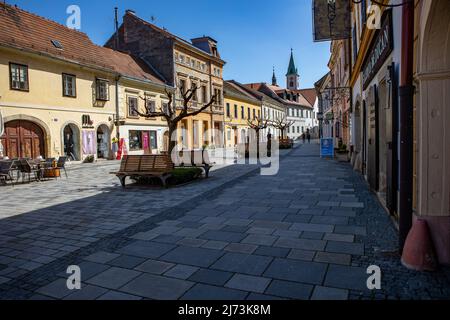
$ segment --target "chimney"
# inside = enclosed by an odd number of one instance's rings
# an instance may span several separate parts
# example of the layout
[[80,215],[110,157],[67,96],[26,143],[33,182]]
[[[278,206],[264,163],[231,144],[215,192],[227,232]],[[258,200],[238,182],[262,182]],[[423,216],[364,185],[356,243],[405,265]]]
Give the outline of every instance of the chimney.
[[127,9],[126,12],[126,14],[136,15],[135,11],[130,9]]

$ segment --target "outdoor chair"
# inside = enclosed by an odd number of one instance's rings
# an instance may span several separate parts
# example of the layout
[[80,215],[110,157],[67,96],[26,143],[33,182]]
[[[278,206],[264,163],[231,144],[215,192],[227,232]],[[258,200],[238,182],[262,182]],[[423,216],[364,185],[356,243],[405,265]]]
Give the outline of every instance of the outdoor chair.
[[42,170],[36,166],[31,164],[28,160],[24,159],[20,159],[21,168],[22,180],[23,183],[25,179],[25,175],[28,175],[28,182],[31,182],[31,175],[33,174],[36,180],[40,180],[41,176]]
[[11,175],[11,173],[13,165],[13,161],[0,161],[0,179],[6,183],[9,179],[14,187],[14,180]]
[[67,160],[67,156],[60,156],[58,159],[56,167],[56,169],[63,170],[65,170],[64,171],[66,178],[68,178],[67,171],[66,172],[65,164]]

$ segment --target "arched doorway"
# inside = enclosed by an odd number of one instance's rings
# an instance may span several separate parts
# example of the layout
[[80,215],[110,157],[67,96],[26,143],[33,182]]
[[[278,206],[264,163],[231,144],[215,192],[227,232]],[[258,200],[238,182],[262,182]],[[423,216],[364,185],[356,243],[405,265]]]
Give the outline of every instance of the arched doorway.
[[169,135],[169,131],[165,131],[163,135],[163,150],[167,152],[169,148],[169,141],[170,143]]
[[4,155],[10,158],[30,158],[45,157],[46,154],[45,149],[45,134],[43,129],[37,124],[31,121],[25,120],[13,120],[5,123],[5,131],[2,137],[1,137],[4,150]]
[[75,161],[79,161],[81,158],[80,153],[80,131],[78,127],[74,124],[70,123],[63,127],[62,137],[63,149],[64,155]]
[[100,159],[108,159],[110,154],[110,132],[109,128],[105,125],[103,124],[97,127],[97,158]]

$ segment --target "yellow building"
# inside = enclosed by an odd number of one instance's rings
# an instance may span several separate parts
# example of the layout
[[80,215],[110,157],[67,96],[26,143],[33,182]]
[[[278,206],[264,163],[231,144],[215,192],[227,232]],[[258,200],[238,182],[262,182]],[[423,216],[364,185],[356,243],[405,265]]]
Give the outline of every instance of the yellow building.
[[195,86],[198,88],[197,93],[189,103],[189,112],[197,110],[209,102],[213,96],[217,97],[215,104],[196,116],[183,119],[179,125],[178,137],[178,143],[185,148],[200,148],[205,144],[219,147],[223,146],[223,84],[222,73],[225,62],[221,58],[218,50],[217,41],[209,37],[196,38],[189,41],[183,39],[159,27],[140,18],[132,10],[127,10],[124,16],[123,21],[119,28],[117,40],[114,34],[105,45],[114,49],[118,45],[118,49],[130,52],[134,55],[140,57],[155,70],[163,81],[176,89],[176,106],[180,108],[183,104],[181,89],[184,93]]
[[249,121],[255,120],[257,117],[261,117],[261,110],[262,106],[261,101],[257,99],[244,89],[243,86],[235,81],[224,81],[224,94],[225,110],[224,118],[225,140],[226,147],[232,147],[238,144],[247,142],[249,125]]
[[[23,157],[55,157],[68,154],[75,160],[83,160],[87,155],[108,159],[113,157],[111,146],[112,137],[121,132],[127,141],[131,129],[154,128],[161,131],[157,148],[162,145],[163,128],[165,124],[161,119],[152,120],[138,119],[126,113],[130,96],[153,96],[156,105],[161,104],[162,94],[167,86],[141,61],[126,54],[93,44],[84,33],[69,29],[62,25],[8,5],[0,5],[0,18],[2,31],[0,35],[0,104],[5,124],[5,132],[1,139],[3,147],[3,155],[10,158]],[[144,136],[150,144],[152,135]]]

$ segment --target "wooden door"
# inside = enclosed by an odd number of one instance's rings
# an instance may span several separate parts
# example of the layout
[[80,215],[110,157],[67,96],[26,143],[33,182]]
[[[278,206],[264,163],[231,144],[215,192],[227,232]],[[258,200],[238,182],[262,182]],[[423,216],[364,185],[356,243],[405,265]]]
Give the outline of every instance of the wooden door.
[[2,137],[2,141],[4,148],[4,154],[11,158],[27,157],[28,158],[36,158],[40,156],[45,156],[44,147],[44,134],[42,129],[36,124],[30,121],[18,120],[14,120],[5,124],[5,133]]

